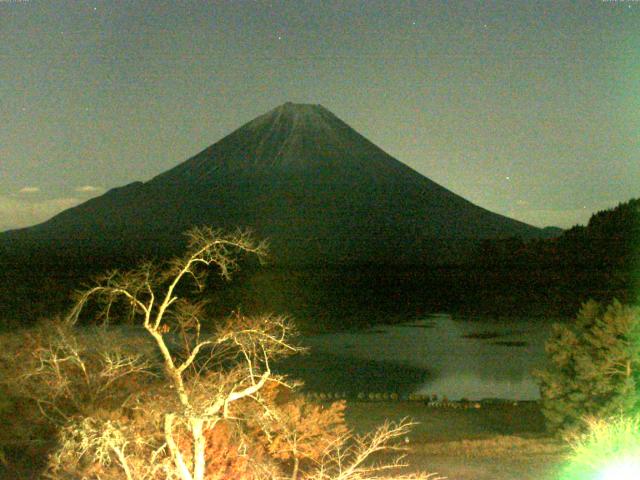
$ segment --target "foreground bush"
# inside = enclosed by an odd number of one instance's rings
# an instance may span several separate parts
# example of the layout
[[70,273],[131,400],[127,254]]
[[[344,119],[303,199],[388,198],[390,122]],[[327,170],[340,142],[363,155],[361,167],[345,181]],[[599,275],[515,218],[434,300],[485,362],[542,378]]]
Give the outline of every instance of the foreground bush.
[[619,416],[604,420],[591,419],[586,422],[587,432],[575,438],[572,443],[573,452],[570,460],[560,476],[560,480],[635,480],[640,478],[640,416],[628,417]]
[[[167,479],[196,480],[226,478],[251,479],[303,478],[311,480],[383,478],[386,471],[399,465],[399,459],[375,467],[368,463],[369,456],[394,448],[393,442],[407,434],[410,423],[388,424],[366,437],[355,437],[345,428],[342,402],[323,408],[294,395],[295,385],[271,370],[272,360],[301,351],[289,342],[294,332],[286,318],[270,316],[246,317],[238,314],[222,324],[209,323],[204,302],[191,300],[190,287],[201,293],[205,283],[208,267],[215,267],[227,279],[235,267],[237,253],[248,253],[263,257],[265,248],[245,235],[221,236],[207,228],[191,230],[188,253],[162,266],[147,263],[127,272],[113,271],[98,278],[95,284],[78,294],[76,306],[65,321],[48,324],[27,333],[4,352],[5,384],[19,397],[31,400],[47,421],[57,428],[58,444],[48,458],[46,476],[55,479]],[[84,311],[98,312],[99,327],[88,331],[77,326]],[[115,317],[123,318],[139,328],[108,328]],[[129,338],[116,338],[124,332]]]
[[543,412],[550,430],[565,433],[582,429],[584,425],[582,419],[586,416],[605,418],[621,414],[634,414],[640,407],[640,313],[638,308],[625,306],[616,301],[605,309],[595,301],[589,301],[583,305],[574,323],[567,325],[554,325],[553,332],[546,345],[549,362],[548,369],[536,373],[540,386]]

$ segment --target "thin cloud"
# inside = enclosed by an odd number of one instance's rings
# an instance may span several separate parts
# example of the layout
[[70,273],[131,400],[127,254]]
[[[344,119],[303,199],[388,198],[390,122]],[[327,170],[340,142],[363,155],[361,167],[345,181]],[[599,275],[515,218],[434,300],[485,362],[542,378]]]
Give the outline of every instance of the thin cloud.
[[35,193],[40,192],[40,188],[39,187],[35,187],[27,186],[28,187],[24,187],[18,191],[20,192],[18,193],[27,193],[25,194],[31,193]]
[[83,186],[78,187],[74,190],[77,192],[86,193],[93,193],[98,192],[103,190],[102,188],[95,186],[89,185],[85,185]]
[[54,199],[37,201],[30,199],[7,196],[0,195],[0,231],[31,226],[45,221],[64,210],[79,204],[82,200],[78,198],[58,198]]

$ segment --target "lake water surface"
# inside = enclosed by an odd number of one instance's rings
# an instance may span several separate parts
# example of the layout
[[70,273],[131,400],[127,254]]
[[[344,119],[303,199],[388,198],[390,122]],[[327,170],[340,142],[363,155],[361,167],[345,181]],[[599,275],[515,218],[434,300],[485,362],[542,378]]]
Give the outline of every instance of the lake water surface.
[[376,326],[369,330],[323,334],[304,337],[301,342],[310,348],[310,354],[304,358],[291,360],[285,368],[287,372],[302,378],[309,390],[331,392],[398,392],[404,396],[410,393],[434,394],[454,400],[464,398],[475,400],[487,398],[499,398],[519,400],[539,399],[539,390],[531,374],[531,370],[545,366],[544,342],[548,338],[552,322],[538,320],[499,321],[456,319],[445,313],[402,324]]

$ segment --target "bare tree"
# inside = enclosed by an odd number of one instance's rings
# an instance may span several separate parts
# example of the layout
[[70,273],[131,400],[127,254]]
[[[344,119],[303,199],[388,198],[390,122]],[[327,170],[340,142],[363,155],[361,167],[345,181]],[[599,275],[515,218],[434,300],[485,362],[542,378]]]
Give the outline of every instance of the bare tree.
[[25,333],[21,338],[22,348],[11,348],[9,342],[4,344],[8,347],[3,353],[5,369],[4,382],[10,386],[10,391],[19,392],[21,397],[34,401],[42,415],[53,424],[60,426],[65,425],[72,417],[92,414],[95,410],[111,405],[121,406],[127,403],[129,394],[122,385],[133,377],[151,376],[150,364],[143,354],[134,350],[139,346],[114,332],[97,329],[93,330],[87,335],[78,335],[66,322],[48,321]]
[[[199,291],[204,288],[208,267],[215,266],[224,278],[228,278],[236,266],[236,252],[244,252],[263,257],[266,253],[264,244],[255,243],[248,234],[240,233],[225,237],[207,227],[194,229],[189,232],[188,254],[173,261],[164,269],[158,269],[149,263],[129,272],[111,272],[99,279],[96,285],[80,294],[68,320],[74,323],[89,300],[96,298],[102,303],[102,320],[108,321],[114,302],[124,298],[130,305],[130,319],[140,318],[142,325],[154,340],[164,362],[164,372],[177,398],[179,408],[165,413],[163,421],[164,440],[178,477],[184,480],[202,480],[205,473],[205,431],[213,428],[221,420],[230,417],[230,404],[246,397],[254,397],[269,381],[286,384],[285,380],[273,374],[270,365],[271,360],[281,355],[294,353],[300,350],[287,342],[292,328],[283,317],[266,316],[255,318],[237,317],[207,335],[203,329],[203,304],[179,297],[178,290],[189,280]],[[189,462],[178,444],[174,431],[177,425],[189,431],[192,445]],[[219,368],[203,370],[201,357],[207,357],[206,364],[215,363]],[[240,359],[232,368],[224,368],[224,363]]]
[[[435,473],[398,474],[398,470],[408,466],[403,460],[405,459],[405,448],[397,444],[397,440],[406,437],[414,424],[406,418],[398,423],[386,422],[376,430],[366,435],[360,436],[355,436],[349,432],[336,438],[332,445],[328,448],[314,471],[305,476],[305,480],[365,480],[373,478],[380,480],[408,480],[413,479],[428,480],[442,480],[446,479]],[[389,461],[382,460],[377,463],[370,462],[376,455],[393,453],[397,454]]]
[[[393,447],[394,440],[406,433],[411,424],[385,425],[369,437],[356,437],[344,429],[336,427],[335,438],[325,442],[322,451],[311,456],[305,452],[303,442],[312,437],[287,425],[269,392],[275,386],[289,390],[295,386],[271,370],[274,359],[302,351],[289,342],[295,330],[285,317],[266,315],[251,317],[235,315],[220,324],[208,324],[204,302],[191,300],[190,287],[202,293],[208,272],[214,266],[223,278],[229,278],[237,265],[238,255],[244,252],[264,259],[267,248],[244,232],[225,236],[207,227],[190,230],[187,254],[162,266],[146,263],[130,271],[111,271],[97,278],[95,284],[78,293],[75,305],[68,317],[46,341],[40,340],[24,365],[21,388],[37,401],[42,413],[60,426],[60,449],[50,458],[48,475],[52,478],[102,478],[202,480],[212,478],[208,440],[218,425],[247,424],[259,417],[265,442],[285,442],[276,449],[294,459],[294,466],[289,478],[355,480],[364,479],[400,465],[399,461],[366,467],[366,458]],[[107,327],[116,315],[123,316],[149,338],[152,348],[138,344],[138,352],[109,347],[103,343],[95,350],[70,333],[90,304],[98,307],[99,324]],[[243,472],[244,478],[283,478],[283,470],[270,461],[259,461]],[[312,458],[312,466],[299,473],[299,458]],[[247,441],[238,436],[238,451],[246,450]],[[155,368],[151,351],[156,351],[161,371]],[[110,408],[101,408],[110,395],[114,398]],[[139,378],[152,379],[138,390]],[[133,344],[134,338],[129,338],[121,343]],[[282,423],[281,429],[268,423]],[[137,378],[131,385],[122,383]]]

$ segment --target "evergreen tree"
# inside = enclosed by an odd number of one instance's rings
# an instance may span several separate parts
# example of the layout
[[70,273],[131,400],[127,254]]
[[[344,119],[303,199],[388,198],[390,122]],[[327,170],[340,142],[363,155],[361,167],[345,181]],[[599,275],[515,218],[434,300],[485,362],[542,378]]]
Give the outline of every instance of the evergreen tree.
[[551,431],[568,431],[581,429],[584,416],[604,418],[619,414],[631,414],[640,408],[640,308],[623,305],[616,300],[606,308],[592,300],[583,305],[574,323],[569,325],[554,325],[552,336],[545,345],[550,365],[544,370],[536,373],[540,386],[543,412]]

